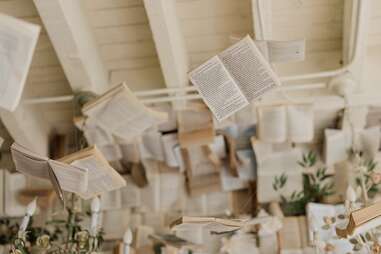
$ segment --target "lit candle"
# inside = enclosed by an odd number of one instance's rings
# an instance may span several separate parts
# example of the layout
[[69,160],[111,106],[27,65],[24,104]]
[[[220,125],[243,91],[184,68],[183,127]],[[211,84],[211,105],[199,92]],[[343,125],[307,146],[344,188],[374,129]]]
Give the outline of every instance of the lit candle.
[[24,217],[20,226],[19,232],[25,232],[26,229],[29,223],[31,216],[33,216],[34,213],[36,209],[37,203],[37,199],[35,198],[34,200],[27,205],[26,213]]
[[91,205],[91,225],[90,229],[92,236],[96,236],[97,232],[98,217],[100,209],[100,201],[98,197],[96,197],[92,200]]
[[129,227],[125,232],[123,237],[124,253],[125,254],[129,254],[130,250],[130,246],[132,242],[132,233]]

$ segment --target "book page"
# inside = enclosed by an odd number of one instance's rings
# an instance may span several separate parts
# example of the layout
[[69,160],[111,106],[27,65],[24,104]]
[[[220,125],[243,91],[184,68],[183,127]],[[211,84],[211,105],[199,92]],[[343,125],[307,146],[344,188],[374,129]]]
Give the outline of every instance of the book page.
[[172,167],[179,167],[178,157],[176,156],[175,151],[176,147],[179,147],[179,142],[176,133],[170,133],[172,134],[168,134],[162,135],[161,140],[162,138],[162,143],[164,151],[164,158],[167,165],[167,166]]
[[111,240],[122,239],[123,236],[126,230],[130,225],[131,221],[131,213],[129,209],[119,209],[115,210],[109,210],[102,213],[102,227],[104,234],[104,236],[103,236],[105,240]]
[[255,180],[256,176],[256,169],[255,156],[253,150],[249,149],[245,149],[243,150],[239,150],[237,151],[237,155],[241,163],[238,168],[238,175],[241,180],[245,180],[247,181],[251,180]]
[[15,110],[20,100],[24,87],[27,75],[31,64],[34,51],[37,43],[40,30],[39,26],[34,24],[28,23],[22,20],[2,14],[0,14],[0,107],[4,108],[11,111]]
[[140,188],[136,186],[133,182],[130,177],[124,177],[126,181],[126,186],[121,188],[120,190],[121,196],[121,204],[123,208],[128,208],[137,207],[141,206],[141,197]]
[[332,129],[325,129],[324,134],[325,134],[324,149],[324,157],[325,163],[329,166],[342,161],[346,160],[348,157],[348,153],[350,149],[351,145],[351,134],[347,131]]
[[217,55],[191,72],[189,75],[191,81],[195,85],[203,99],[217,120],[222,121],[249,104],[248,101],[226,69]]
[[162,122],[167,120],[167,114],[162,112],[156,112],[144,106],[132,92],[128,89],[126,85],[122,84],[112,89],[96,100],[85,105],[82,110],[85,115],[91,118],[93,118],[100,127],[118,137],[129,141],[136,137],[141,135],[145,130]]
[[160,211],[165,212],[179,210],[181,209],[181,201],[180,203],[182,197],[185,192],[185,188],[184,187],[185,183],[183,175],[179,173],[167,172],[169,173],[160,173]]
[[286,108],[283,106],[264,106],[262,107],[258,107],[258,136],[259,140],[263,142],[274,143],[281,143],[287,141],[287,117]]
[[294,105],[287,105],[287,121],[288,141],[296,143],[307,143],[313,140],[314,134],[314,118],[313,105],[307,104],[298,104]]
[[12,143],[11,150],[12,157],[16,167],[16,170],[24,174],[40,178],[46,179],[50,179],[49,172],[50,168],[48,162],[49,158],[39,155],[16,143]]
[[380,141],[381,135],[380,128],[379,126],[376,126],[360,131],[359,135],[360,143],[360,148],[363,152],[366,157],[369,158],[373,159],[377,154],[379,150],[380,146]]
[[187,149],[187,153],[190,167],[188,176],[193,176],[191,177],[198,176],[206,175],[208,174],[218,172],[218,168],[207,156],[203,148],[199,146],[189,146]]
[[94,118],[77,117],[79,118],[74,118],[74,122],[75,126],[83,132],[87,142],[90,146],[95,145],[99,146],[98,147],[114,143],[114,140],[111,134],[99,126],[97,124]]
[[55,175],[61,188],[66,191],[72,192],[77,194],[82,193],[86,191],[88,187],[88,169],[71,165],[57,161],[49,160],[49,164]]
[[[295,148],[286,151],[274,153],[265,160],[258,164],[257,173],[257,196],[259,202],[267,202],[276,201],[280,200],[280,194],[288,198],[294,191],[298,192],[303,190],[303,184],[302,169],[298,163],[298,162],[302,157],[302,153],[299,148]],[[274,191],[272,186],[275,176],[279,177],[284,173],[287,177],[287,182],[283,188],[278,192]]]
[[227,49],[218,55],[231,76],[233,77],[236,83],[243,93],[249,102],[261,96],[268,91],[280,85],[277,75],[273,71],[268,63],[260,51],[249,36],[246,36],[245,38]]
[[116,161],[117,161],[123,158],[122,152],[120,146],[116,144],[109,144],[107,145],[97,146],[97,147],[101,153],[102,153],[106,160],[111,162]]
[[151,159],[159,161],[164,161],[164,154],[162,142],[162,135],[160,132],[156,131],[150,131],[144,134],[143,134],[140,140],[139,144],[139,148],[141,159]]
[[244,189],[248,187],[248,182],[238,177],[235,177],[230,174],[229,169],[225,166],[224,165],[221,169],[220,175],[221,179],[221,184],[223,191],[232,191],[237,190]]
[[102,193],[118,189],[122,187],[126,184],[125,180],[106,162],[98,158],[98,156],[92,155],[82,159],[76,160],[70,164],[78,167],[88,169],[88,182],[87,191],[82,193],[78,193],[82,198],[87,199],[93,197]]

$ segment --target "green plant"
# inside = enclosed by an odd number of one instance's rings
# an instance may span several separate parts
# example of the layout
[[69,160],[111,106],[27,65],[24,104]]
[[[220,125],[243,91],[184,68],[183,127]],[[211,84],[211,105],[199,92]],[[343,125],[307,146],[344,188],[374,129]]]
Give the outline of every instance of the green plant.
[[317,160],[316,154],[311,151],[306,154],[303,154],[301,161],[298,161],[298,164],[304,169],[303,176],[303,191],[294,191],[289,198],[281,194],[281,191],[287,183],[288,178],[286,174],[283,174],[279,176],[275,176],[274,180],[272,185],[274,190],[280,193],[281,204],[283,211],[286,215],[298,215],[305,214],[305,207],[307,203],[312,202],[320,202],[326,197],[335,194],[333,190],[334,186],[333,182],[328,180],[333,176],[327,174],[327,168],[323,167],[315,168]]
[[369,159],[371,160],[367,160],[360,162],[360,168],[364,170],[363,171],[359,173],[363,176],[360,176],[356,177],[356,184],[361,187],[362,183],[361,182],[361,177],[363,177],[366,190],[367,190],[367,194],[369,198],[372,198],[379,192],[381,184],[381,174],[380,172],[376,172],[377,164],[373,159]]

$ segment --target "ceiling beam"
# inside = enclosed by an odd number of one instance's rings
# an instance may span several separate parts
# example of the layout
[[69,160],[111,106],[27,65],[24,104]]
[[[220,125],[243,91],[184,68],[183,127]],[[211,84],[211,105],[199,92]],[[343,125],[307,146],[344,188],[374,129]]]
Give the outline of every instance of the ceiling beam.
[[40,115],[29,105],[25,105],[22,103],[20,103],[15,111],[11,112],[0,108],[0,116],[3,123],[9,132],[12,137],[13,137],[14,141],[30,149],[33,151],[42,155],[48,155],[48,143],[49,131],[46,125],[43,124],[43,121],[40,121]]
[[253,21],[254,35],[256,40],[270,40],[272,37],[272,12],[271,8],[272,0],[251,0],[252,6],[252,17]]
[[98,94],[108,89],[108,74],[100,56],[96,42],[91,28],[89,24],[82,5],[82,1],[76,0],[34,0],[35,4],[44,24],[69,82],[74,92],[79,91],[91,91]]
[[189,63],[188,56],[183,35],[180,28],[180,23],[176,11],[176,4],[175,0],[144,0],[144,3],[147,14],[152,32],[161,67],[167,87],[181,87],[186,86],[190,83],[187,74],[189,70]]
[[[362,17],[361,24],[357,24],[359,18],[357,14],[358,12],[360,2],[357,0],[349,0],[344,2],[343,32],[343,64],[345,65],[349,63],[352,59],[354,57],[354,63],[350,69],[351,72],[359,83],[360,90],[362,86],[365,59],[366,55],[368,38],[368,33],[369,29],[371,4],[370,1],[363,1],[362,3],[362,14],[361,12]],[[357,26],[358,25],[360,30],[358,36],[359,40],[357,42],[358,46],[356,56],[354,50]]]

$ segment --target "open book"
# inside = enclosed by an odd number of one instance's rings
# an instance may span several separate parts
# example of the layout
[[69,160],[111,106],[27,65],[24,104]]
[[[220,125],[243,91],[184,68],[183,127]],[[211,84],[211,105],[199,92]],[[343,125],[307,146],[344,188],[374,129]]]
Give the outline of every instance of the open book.
[[279,143],[289,141],[289,142],[302,143],[310,142],[314,136],[314,127],[313,106],[310,104],[294,104],[296,105],[276,106],[264,106],[258,108],[259,138],[262,141],[272,143]]
[[46,157],[36,154],[24,147],[14,142],[11,147],[11,151],[16,170],[24,174],[44,179],[50,180],[59,198],[63,201],[63,195],[62,190],[63,190],[79,194],[85,192],[88,187],[88,169],[71,165],[58,161],[52,160]]
[[15,110],[20,100],[25,83],[27,75],[32,59],[37,42],[40,30],[38,25],[28,23],[22,20],[18,19],[2,14],[0,14],[0,107],[4,108],[11,111]]
[[126,181],[116,170],[112,168],[104,157],[95,146],[94,146],[79,151],[64,157],[60,159],[60,161],[82,169],[87,169],[88,175],[88,182],[86,190],[83,192],[78,193],[82,198],[87,199],[103,193],[115,190],[120,188],[126,185]]
[[239,229],[245,225],[245,221],[241,220],[233,219],[226,219],[210,217],[197,217],[183,216],[170,224],[170,228],[175,231],[191,230],[201,227],[210,231],[210,232],[221,233],[227,232],[234,231]]
[[128,141],[140,135],[149,128],[167,120],[167,113],[153,111],[149,108],[144,106],[126,85],[123,83],[117,86],[116,86],[97,98],[85,104],[82,111],[85,115],[92,119],[102,128],[112,134],[120,138]]
[[268,91],[275,87],[280,85],[280,82],[268,63],[260,51],[249,36],[246,37],[200,66],[194,70],[189,75],[190,79],[218,121],[225,119],[249,104],[253,100],[261,96]]

